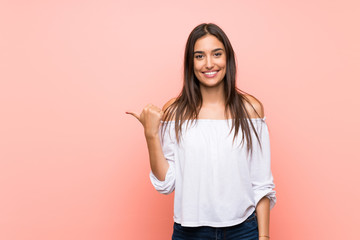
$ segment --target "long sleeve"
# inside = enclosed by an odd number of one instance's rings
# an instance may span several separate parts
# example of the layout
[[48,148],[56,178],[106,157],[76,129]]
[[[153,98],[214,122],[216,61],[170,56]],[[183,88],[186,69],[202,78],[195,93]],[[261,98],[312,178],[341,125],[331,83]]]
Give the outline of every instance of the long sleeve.
[[272,209],[276,202],[276,191],[272,189],[276,187],[273,181],[273,177],[271,169],[270,141],[268,127],[265,121],[265,116],[262,120],[260,119],[255,125],[258,134],[261,142],[262,147],[262,151],[261,151],[258,140],[252,131],[253,151],[253,155],[250,161],[250,173],[255,199],[255,206],[257,206],[258,202],[265,196],[270,199],[270,209]]
[[175,155],[174,151],[175,145],[175,139],[173,135],[171,133],[173,132],[172,127],[173,127],[171,122],[169,122],[163,137],[160,130],[160,132],[159,136],[162,149],[164,156],[168,162],[169,163],[169,167],[167,171],[166,176],[164,181],[160,181],[159,178],[158,180],[151,170],[150,171],[150,178],[151,182],[155,188],[159,193],[165,194],[169,194],[174,191],[175,187]]

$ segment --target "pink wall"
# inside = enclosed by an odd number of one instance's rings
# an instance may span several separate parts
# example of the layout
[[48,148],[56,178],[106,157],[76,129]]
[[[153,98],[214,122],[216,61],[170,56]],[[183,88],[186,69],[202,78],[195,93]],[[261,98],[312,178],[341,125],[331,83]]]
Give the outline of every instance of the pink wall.
[[0,1],[0,12],[0,239],[8,240],[107,239],[170,239],[172,231],[173,195],[165,196],[156,192],[149,180],[150,167],[143,131],[139,122],[124,111],[140,111],[148,102],[160,106],[180,92],[183,50],[187,36],[196,25],[203,22],[214,22],[223,28],[228,35],[236,52],[239,70],[238,86],[261,100],[264,105],[272,141],[272,166],[278,201],[271,213],[270,230],[271,239],[285,240],[334,239],[357,239],[360,195],[358,191],[359,175],[359,95],[360,65],[359,2],[355,1],[326,0],[288,1],[203,1],[98,1],[38,1]]

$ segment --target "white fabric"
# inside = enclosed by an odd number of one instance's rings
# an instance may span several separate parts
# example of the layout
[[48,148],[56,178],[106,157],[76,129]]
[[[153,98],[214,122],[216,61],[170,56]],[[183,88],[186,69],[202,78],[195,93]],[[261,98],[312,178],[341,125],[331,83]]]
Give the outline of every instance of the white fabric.
[[253,157],[247,156],[246,151],[246,138],[244,138],[244,144],[238,147],[241,141],[242,133],[240,128],[233,147],[232,143],[235,129],[229,134],[231,127],[231,119],[218,120],[208,119],[199,119],[192,124],[190,120],[187,130],[185,122],[182,127],[182,137],[180,143],[176,143],[175,132],[175,121],[169,121],[164,137],[162,139],[161,128],[159,134],[163,152],[169,164],[169,168],[164,181],[159,181],[150,170],[150,180],[156,190],[163,194],[169,194],[175,190],[174,203],[174,221],[184,226],[205,226],[220,227],[236,225],[244,221],[252,214],[261,198],[265,196],[270,199],[270,210],[274,207],[276,200],[276,194],[270,163],[270,144],[268,127],[264,118],[253,118],[249,119],[254,125],[261,141],[263,152],[261,152],[258,141],[250,125],[253,147]]

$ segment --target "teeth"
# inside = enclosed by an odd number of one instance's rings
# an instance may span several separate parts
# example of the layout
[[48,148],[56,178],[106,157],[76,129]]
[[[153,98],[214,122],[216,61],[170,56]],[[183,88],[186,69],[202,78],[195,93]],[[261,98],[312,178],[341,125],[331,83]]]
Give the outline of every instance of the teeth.
[[213,72],[205,72],[204,74],[208,75],[212,75],[218,73],[215,71]]

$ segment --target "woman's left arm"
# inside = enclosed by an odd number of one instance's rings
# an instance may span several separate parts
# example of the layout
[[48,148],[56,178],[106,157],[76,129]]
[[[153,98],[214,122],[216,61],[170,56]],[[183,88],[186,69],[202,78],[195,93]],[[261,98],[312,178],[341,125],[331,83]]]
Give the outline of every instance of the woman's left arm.
[[[256,208],[256,213],[258,224],[259,236],[270,236],[269,232],[270,214],[270,199],[267,197],[263,197],[258,203],[257,207]],[[268,240],[270,238],[264,237],[259,237],[259,240],[266,239]]]
[[[255,135],[253,135],[253,143],[254,151],[253,156],[250,160],[250,173],[252,182],[252,186],[254,191],[255,203],[255,207],[258,224],[259,236],[269,236],[270,215],[270,211],[274,206],[276,202],[276,194],[274,181],[271,169],[271,162],[270,139],[268,127],[265,121],[261,121],[259,120],[256,124],[257,132],[258,132],[262,148],[261,150]],[[269,237],[259,237],[259,240],[269,240]]]

